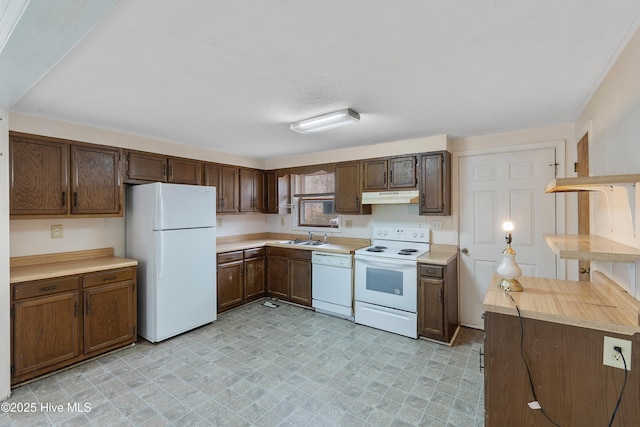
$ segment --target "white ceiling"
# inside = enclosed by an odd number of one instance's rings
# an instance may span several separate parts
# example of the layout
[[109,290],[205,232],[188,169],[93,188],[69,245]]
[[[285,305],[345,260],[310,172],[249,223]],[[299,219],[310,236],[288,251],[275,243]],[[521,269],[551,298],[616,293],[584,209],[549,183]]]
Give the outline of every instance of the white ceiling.
[[[639,0],[301,0],[129,0],[119,2],[96,27],[14,104],[10,110],[178,142],[256,158],[272,158],[444,134],[456,137],[473,136],[573,122],[640,22]],[[361,123],[309,136],[289,131],[289,122],[348,107],[360,112]]]

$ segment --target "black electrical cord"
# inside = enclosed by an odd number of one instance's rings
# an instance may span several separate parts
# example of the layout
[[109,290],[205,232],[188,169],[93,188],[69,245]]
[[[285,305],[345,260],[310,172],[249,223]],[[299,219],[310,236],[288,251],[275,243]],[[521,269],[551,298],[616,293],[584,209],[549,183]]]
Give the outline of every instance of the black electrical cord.
[[[535,390],[529,366],[524,354],[524,328],[523,319],[519,308],[515,301],[508,290],[504,292],[509,297],[516,308],[518,315],[520,323],[521,330],[520,345],[520,353],[523,361],[525,365],[528,377],[531,390],[534,400],[539,403]],[[545,418],[552,424],[557,427],[561,427],[560,425],[551,419],[541,407],[539,409]],[[625,378],[626,381],[626,375]]]
[[614,350],[618,352],[622,358],[625,373],[624,374],[624,380],[622,388],[620,394],[613,412],[609,423],[609,427],[612,426],[621,402],[626,385],[627,381],[627,375],[628,373],[626,361],[621,349],[622,348],[615,346]]

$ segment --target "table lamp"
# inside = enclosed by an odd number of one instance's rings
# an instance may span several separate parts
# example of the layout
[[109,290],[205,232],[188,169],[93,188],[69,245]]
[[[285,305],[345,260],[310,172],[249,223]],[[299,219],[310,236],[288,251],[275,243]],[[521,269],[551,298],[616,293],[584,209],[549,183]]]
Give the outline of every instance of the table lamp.
[[511,291],[516,292],[523,291],[523,287],[517,279],[522,275],[522,272],[515,260],[516,252],[511,248],[512,236],[511,232],[515,229],[512,222],[505,222],[503,225],[503,229],[506,233],[505,239],[507,243],[507,246],[502,253],[503,257],[502,261],[497,269],[497,273],[503,277],[498,284],[498,286],[506,291]]

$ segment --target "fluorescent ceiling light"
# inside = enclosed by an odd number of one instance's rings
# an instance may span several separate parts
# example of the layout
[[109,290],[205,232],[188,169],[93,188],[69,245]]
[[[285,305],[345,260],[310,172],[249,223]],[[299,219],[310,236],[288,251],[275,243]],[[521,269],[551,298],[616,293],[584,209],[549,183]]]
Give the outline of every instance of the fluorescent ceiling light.
[[349,124],[355,123],[360,120],[360,115],[355,111],[351,109],[345,109],[338,111],[325,114],[311,118],[295,122],[290,124],[290,129],[299,133],[307,134],[331,129]]

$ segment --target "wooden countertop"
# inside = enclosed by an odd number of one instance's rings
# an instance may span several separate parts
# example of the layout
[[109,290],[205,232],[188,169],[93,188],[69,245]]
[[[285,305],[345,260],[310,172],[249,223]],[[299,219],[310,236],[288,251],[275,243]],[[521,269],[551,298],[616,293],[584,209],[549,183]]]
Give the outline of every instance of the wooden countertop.
[[544,234],[544,238],[548,245],[553,251],[558,256],[562,259],[593,260],[621,263],[633,263],[640,259],[640,249],[628,246],[597,235],[566,235]]
[[[528,318],[630,335],[640,332],[640,302],[636,300],[614,282],[598,272],[593,272],[592,282],[580,282],[531,277],[522,277],[518,279],[524,288],[524,292],[511,292],[510,294],[518,305],[522,316]],[[486,311],[512,315],[517,315],[516,309],[508,295],[496,286],[501,277],[495,273],[493,277],[482,306]]]
[[10,278],[10,283],[17,283],[92,272],[136,266],[139,261],[120,257],[114,257],[112,248],[104,248],[95,250],[70,252],[20,257],[11,257]]

